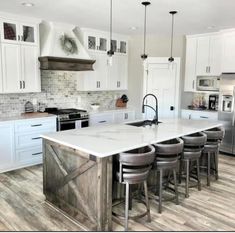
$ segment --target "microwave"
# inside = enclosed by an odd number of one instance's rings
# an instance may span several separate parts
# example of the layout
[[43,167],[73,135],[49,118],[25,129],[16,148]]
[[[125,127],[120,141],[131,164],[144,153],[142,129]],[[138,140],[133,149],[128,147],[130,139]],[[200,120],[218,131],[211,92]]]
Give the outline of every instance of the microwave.
[[219,85],[220,77],[213,77],[215,76],[208,77],[198,76],[197,79],[197,90],[200,91],[219,91]]

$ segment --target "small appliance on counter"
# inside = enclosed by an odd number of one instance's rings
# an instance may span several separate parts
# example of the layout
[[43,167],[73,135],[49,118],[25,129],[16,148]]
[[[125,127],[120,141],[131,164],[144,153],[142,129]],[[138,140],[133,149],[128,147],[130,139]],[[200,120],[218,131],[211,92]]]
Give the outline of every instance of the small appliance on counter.
[[57,115],[57,131],[62,131],[72,129],[77,129],[87,127],[89,126],[89,116],[87,111],[86,110],[74,109],[59,109],[55,107],[56,108],[46,108],[45,111],[51,114]]
[[209,98],[209,103],[208,108],[209,110],[213,110],[217,111],[218,109],[218,102],[219,96],[217,95],[210,95]]
[[126,107],[127,105],[127,103],[129,100],[127,96],[127,94],[126,96],[125,94],[120,97],[122,98],[118,98],[116,102],[116,107]]
[[197,79],[197,90],[200,91],[219,91],[220,79],[220,77],[212,76],[198,76]]

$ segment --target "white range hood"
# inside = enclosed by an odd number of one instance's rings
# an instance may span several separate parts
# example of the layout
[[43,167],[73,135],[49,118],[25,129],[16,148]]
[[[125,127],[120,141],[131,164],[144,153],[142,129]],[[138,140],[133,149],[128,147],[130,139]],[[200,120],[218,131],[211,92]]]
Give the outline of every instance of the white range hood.
[[[74,25],[43,21],[40,25],[40,37],[41,57],[38,59],[41,63],[41,69],[48,70],[71,70],[76,71],[93,70],[92,66],[95,61],[90,59],[90,57],[85,49],[79,40],[76,34],[77,29]],[[62,36],[65,36],[71,40],[77,49],[75,49],[75,52],[69,52],[65,49],[63,49],[61,42]],[[69,42],[67,48],[70,46]]]

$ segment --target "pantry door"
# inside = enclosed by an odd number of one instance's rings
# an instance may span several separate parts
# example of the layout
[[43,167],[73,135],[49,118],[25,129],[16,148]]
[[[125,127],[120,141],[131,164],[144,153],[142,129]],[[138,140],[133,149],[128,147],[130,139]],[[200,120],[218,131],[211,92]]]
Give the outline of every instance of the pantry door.
[[[157,58],[148,58],[145,64],[144,85],[144,96],[149,93],[153,94],[157,97],[158,101],[158,108],[159,120],[166,118],[174,118],[179,116],[179,98],[180,90],[179,92],[180,70],[180,58],[175,58],[174,62],[170,63],[168,62],[168,58],[162,57]],[[153,118],[155,114],[154,111],[146,107],[145,117],[149,119]],[[155,108],[155,100],[151,97],[147,97],[147,104]]]

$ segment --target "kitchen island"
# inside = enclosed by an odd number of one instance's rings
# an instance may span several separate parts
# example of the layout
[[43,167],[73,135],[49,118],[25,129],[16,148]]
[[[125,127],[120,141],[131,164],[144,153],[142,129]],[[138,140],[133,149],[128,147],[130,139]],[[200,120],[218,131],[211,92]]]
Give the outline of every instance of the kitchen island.
[[85,229],[103,231],[112,229],[112,185],[113,181],[112,162],[113,155],[130,150],[182,136],[221,126],[221,122],[188,120],[178,119],[169,119],[154,127],[137,127],[128,125],[120,124],[86,128],[75,130],[70,130],[43,135],[44,152],[43,175],[43,190],[46,197],[46,201],[65,213],[82,225]]

